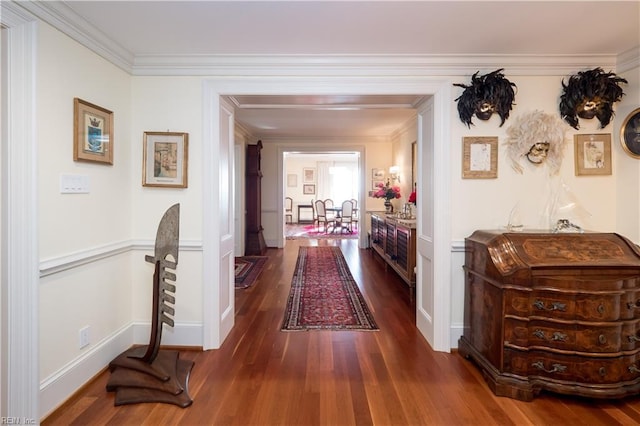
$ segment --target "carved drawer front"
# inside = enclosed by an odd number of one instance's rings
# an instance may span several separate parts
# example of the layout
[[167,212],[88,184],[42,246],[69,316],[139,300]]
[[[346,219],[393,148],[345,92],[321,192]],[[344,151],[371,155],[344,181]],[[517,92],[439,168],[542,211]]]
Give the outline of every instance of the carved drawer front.
[[542,321],[530,321],[508,317],[505,320],[505,345],[509,346],[511,345],[518,346],[522,348],[530,348],[533,346],[544,347],[568,350],[574,350],[576,341],[575,336],[575,332],[571,326]]
[[[505,345],[512,345],[524,348],[534,348],[538,349],[545,348],[574,351],[578,352],[605,353],[617,352],[630,348],[629,338],[625,343],[621,336],[621,330],[625,324],[621,322],[614,322],[595,325],[586,322],[566,321],[554,321],[534,320],[528,321],[512,318],[505,318]],[[640,340],[640,332],[637,339]]]
[[624,321],[622,325],[621,338],[622,350],[626,351],[630,351],[640,349],[640,319],[635,319],[628,321]]
[[531,291],[523,291],[512,289],[504,289],[505,307],[505,315],[510,315],[522,317],[527,317],[530,315],[531,309],[530,297]]
[[611,358],[594,358],[555,354],[538,351],[523,352],[512,350],[505,350],[505,362],[506,370],[514,374],[526,377],[537,376],[558,380],[565,380],[579,383],[592,384],[607,384],[640,379],[640,365],[637,355],[620,356]]
[[621,315],[623,319],[640,318],[640,290],[631,290],[626,292],[624,297],[621,300]]
[[595,321],[615,321],[620,319],[620,301],[625,292],[620,291],[609,294],[596,294],[583,292],[579,293],[567,293],[540,291],[534,291],[529,299],[531,316],[538,316],[571,320],[569,319]]

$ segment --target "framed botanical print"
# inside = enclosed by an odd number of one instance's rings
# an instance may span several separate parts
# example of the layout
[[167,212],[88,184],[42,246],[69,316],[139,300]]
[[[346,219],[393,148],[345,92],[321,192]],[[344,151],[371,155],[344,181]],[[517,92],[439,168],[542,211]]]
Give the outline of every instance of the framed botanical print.
[[306,195],[314,195],[315,193],[315,184],[303,184],[303,194]]
[[303,183],[315,183],[316,181],[316,169],[314,168],[303,168]]
[[377,190],[380,186],[384,186],[385,170],[380,168],[373,168],[372,171],[372,190]]
[[100,163],[112,165],[113,161],[114,142],[113,113],[106,109],[78,98],[74,98],[74,134],[73,157],[74,161],[83,161]]
[[612,175],[611,152],[611,134],[579,134],[574,136],[575,168],[575,176],[592,175]]
[[144,132],[143,151],[143,186],[150,187],[186,188],[188,184],[188,133],[168,132]]
[[475,179],[497,178],[498,148],[498,137],[463,137],[463,168],[462,177]]

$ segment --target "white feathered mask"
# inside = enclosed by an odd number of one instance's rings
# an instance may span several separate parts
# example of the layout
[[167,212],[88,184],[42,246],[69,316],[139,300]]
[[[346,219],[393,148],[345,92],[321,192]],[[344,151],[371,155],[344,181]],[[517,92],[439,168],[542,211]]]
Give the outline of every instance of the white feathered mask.
[[507,148],[507,153],[512,163],[512,167],[519,173],[523,173],[522,159],[537,166],[547,164],[550,174],[556,174],[560,169],[564,153],[566,125],[557,116],[536,110],[532,112],[526,113],[514,118],[511,126],[506,130],[507,138],[505,144]]

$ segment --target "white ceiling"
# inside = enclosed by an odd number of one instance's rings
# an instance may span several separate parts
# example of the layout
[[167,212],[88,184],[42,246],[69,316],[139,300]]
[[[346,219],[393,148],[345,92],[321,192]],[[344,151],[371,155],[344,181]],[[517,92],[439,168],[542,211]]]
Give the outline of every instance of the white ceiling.
[[[179,56],[199,57],[215,55],[295,55],[344,56],[365,55],[449,57],[456,56],[523,56],[618,55],[640,45],[640,0],[614,1],[486,1],[482,0],[462,1],[304,1],[140,1],[87,1],[47,2],[47,7],[55,8],[55,16],[64,16],[80,28],[90,28],[134,58]],[[232,99],[238,107],[238,120],[260,136],[350,136],[357,135],[380,136],[387,135],[404,123],[414,114],[412,108],[420,97],[335,98],[331,97],[298,98],[284,97],[237,97]]]
[[478,1],[221,1],[144,1],[78,1],[66,2],[72,9],[133,54],[192,55],[231,54],[301,54],[324,55],[345,54],[420,55],[517,54],[560,55],[620,53],[639,45],[639,14],[638,1]]

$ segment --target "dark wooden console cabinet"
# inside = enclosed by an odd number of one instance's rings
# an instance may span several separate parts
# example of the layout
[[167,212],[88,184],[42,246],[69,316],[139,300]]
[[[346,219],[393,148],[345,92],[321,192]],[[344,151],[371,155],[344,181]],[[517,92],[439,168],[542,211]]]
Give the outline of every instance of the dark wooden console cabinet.
[[540,232],[504,233],[497,231],[477,231],[465,240],[465,316],[464,333],[459,342],[459,353],[474,360],[482,370],[489,386],[496,395],[531,401],[541,390],[597,398],[614,398],[638,394],[640,390],[640,250],[636,245],[618,234],[608,233],[553,234]]
[[406,221],[411,225],[395,219],[386,217],[385,214],[371,213],[371,241],[372,247],[398,274],[410,287],[415,287],[416,279],[415,269],[416,261],[416,234],[415,221]]

